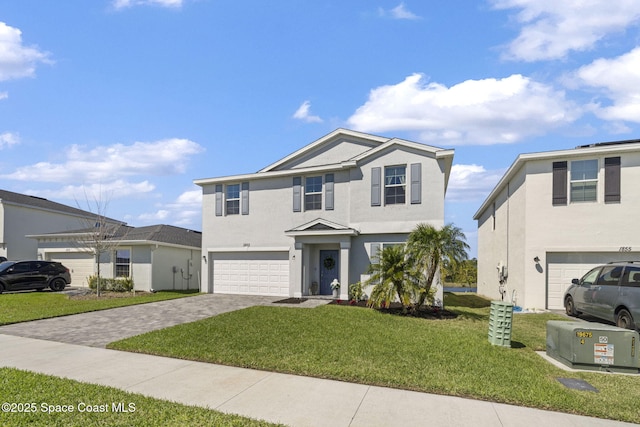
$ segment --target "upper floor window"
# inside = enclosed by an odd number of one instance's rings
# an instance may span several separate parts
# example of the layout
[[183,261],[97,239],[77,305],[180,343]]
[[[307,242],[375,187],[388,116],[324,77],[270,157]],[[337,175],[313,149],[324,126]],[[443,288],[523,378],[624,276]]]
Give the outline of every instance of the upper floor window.
[[384,190],[385,204],[404,204],[406,195],[406,166],[394,166],[392,167],[385,167],[385,173]]
[[131,256],[130,249],[117,249],[116,252],[115,273],[115,277],[130,277],[130,262]]
[[571,175],[570,188],[571,202],[597,201],[598,163],[597,158],[592,160],[571,161]]
[[226,185],[226,214],[231,215],[240,214],[240,184]]
[[314,177],[309,177],[305,178],[305,210],[317,210],[322,209],[322,176],[316,176]]

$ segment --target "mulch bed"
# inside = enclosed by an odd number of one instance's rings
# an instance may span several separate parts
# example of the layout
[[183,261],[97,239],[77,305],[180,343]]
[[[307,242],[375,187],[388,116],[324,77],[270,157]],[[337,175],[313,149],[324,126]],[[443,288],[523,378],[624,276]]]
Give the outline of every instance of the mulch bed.
[[[430,320],[447,319],[453,319],[457,317],[457,314],[445,309],[441,309],[438,307],[431,307],[423,306],[414,312],[403,313],[402,306],[400,303],[391,303],[389,307],[375,309],[379,312],[389,314],[401,316],[421,318]],[[359,307],[367,307],[366,301],[333,300],[330,304]]]
[[275,304],[299,304],[304,302],[307,301],[307,298],[289,298],[285,299],[272,302]]
[[[101,292],[99,297],[93,292],[89,293],[76,295],[69,295],[68,298],[74,300],[100,300],[118,298],[122,298],[131,297],[135,295],[131,292]],[[147,292],[140,291],[136,291],[135,296],[151,295],[151,293]]]

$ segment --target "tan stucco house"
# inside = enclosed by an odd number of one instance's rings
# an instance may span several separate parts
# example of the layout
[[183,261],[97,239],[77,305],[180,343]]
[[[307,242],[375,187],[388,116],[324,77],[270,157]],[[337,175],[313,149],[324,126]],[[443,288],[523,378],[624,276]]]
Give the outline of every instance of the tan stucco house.
[[340,298],[348,298],[348,284],[360,281],[378,250],[386,245],[405,242],[411,230],[419,223],[429,223],[437,227],[444,226],[444,199],[453,158],[453,151],[395,138],[382,137],[344,129],[338,129],[254,173],[195,180],[203,190],[202,290],[206,292],[300,297],[314,294],[325,295],[331,294],[330,284],[335,278],[341,283]]
[[518,157],[480,207],[474,217],[478,222],[478,293],[494,299],[504,299],[524,309],[562,309],[564,291],[571,283],[572,278],[579,278],[595,265],[618,260],[640,260],[640,229],[636,224],[640,207],[640,139],[595,144],[564,150],[525,154]]

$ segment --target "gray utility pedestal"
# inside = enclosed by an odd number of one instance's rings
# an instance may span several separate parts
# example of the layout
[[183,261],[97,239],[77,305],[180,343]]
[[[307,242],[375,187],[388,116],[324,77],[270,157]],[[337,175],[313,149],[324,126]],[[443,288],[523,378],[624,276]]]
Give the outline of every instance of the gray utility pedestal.
[[491,344],[507,347],[511,347],[511,328],[513,312],[513,305],[502,301],[492,301],[490,311],[488,339]]
[[546,349],[547,355],[572,368],[603,371],[633,373],[638,373],[640,367],[638,351],[640,336],[637,331],[619,328],[614,326],[588,322],[547,321]]

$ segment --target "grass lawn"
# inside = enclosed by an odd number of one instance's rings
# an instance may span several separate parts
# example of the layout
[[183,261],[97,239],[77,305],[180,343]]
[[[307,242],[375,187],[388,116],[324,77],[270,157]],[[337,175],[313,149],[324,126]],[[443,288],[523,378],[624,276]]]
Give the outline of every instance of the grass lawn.
[[[5,412],[5,406],[0,413],[0,425],[7,426],[29,425],[40,426],[155,426],[272,426],[276,425],[239,416],[226,414],[216,411],[164,401],[122,391],[114,388],[95,385],[7,368],[0,368],[0,390],[2,390],[2,402],[20,403],[12,409],[24,411],[25,405],[30,412]],[[118,404],[130,412],[116,412]],[[68,411],[72,408],[73,412],[61,412],[64,408]],[[88,412],[92,408],[97,412]]]
[[[512,348],[493,346],[488,342],[489,302],[473,294],[445,294],[446,308],[457,313],[459,317],[449,320],[429,320],[389,315],[365,308],[331,305],[310,309],[259,306],[228,313],[203,320],[141,335],[110,344],[109,348],[230,365],[442,394],[460,396],[631,422],[640,422],[640,408],[637,397],[640,393],[640,377],[587,372],[573,373],[556,368],[534,352],[545,349],[546,321],[567,319],[562,316],[551,314],[515,314],[512,323]],[[585,380],[598,389],[600,393],[572,390],[562,385],[556,378],[573,378]]]
[[128,297],[96,299],[70,299],[66,294],[50,292],[37,292],[8,293],[0,294],[0,325],[61,316],[118,307],[197,295],[197,291],[163,291],[152,294],[146,293]]

